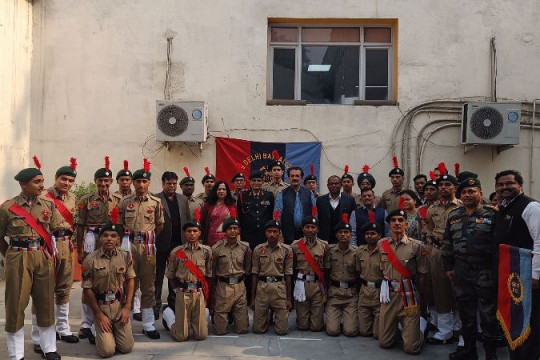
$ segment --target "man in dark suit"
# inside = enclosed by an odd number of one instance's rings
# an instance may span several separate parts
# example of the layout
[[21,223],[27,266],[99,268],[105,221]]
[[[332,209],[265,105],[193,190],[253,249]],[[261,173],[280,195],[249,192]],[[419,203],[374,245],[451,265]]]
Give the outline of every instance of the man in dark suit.
[[318,236],[320,239],[328,241],[329,244],[337,243],[337,239],[333,230],[336,226],[341,221],[343,213],[347,213],[349,217],[356,207],[355,199],[351,196],[341,192],[341,178],[335,175],[328,177],[327,186],[330,193],[318,197],[316,202],[319,225],[319,231]]
[[[162,183],[163,191],[156,195],[160,198],[165,211],[164,212],[165,223],[163,229],[157,238],[156,245],[156,267],[155,292],[156,304],[154,310],[161,308],[161,298],[163,282],[168,257],[173,248],[185,243],[184,233],[181,229],[184,224],[191,219],[187,197],[176,192],[178,184],[178,177],[175,172],[165,171],[162,176]],[[174,304],[174,290],[169,286],[168,304]]]

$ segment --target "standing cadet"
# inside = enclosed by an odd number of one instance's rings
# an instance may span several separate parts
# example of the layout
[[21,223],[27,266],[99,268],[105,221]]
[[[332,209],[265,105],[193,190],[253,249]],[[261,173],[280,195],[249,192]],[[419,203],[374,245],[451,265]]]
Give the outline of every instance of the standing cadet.
[[307,175],[304,179],[303,184],[304,182],[304,187],[312,191],[316,199],[319,195],[318,190],[318,181],[317,177],[314,172],[315,171],[313,162],[310,165],[310,175]]
[[353,177],[349,172],[349,165],[345,165],[344,172],[344,173],[341,178],[341,181],[342,193],[352,197],[354,199],[358,198],[359,194],[353,192],[354,185],[354,181]]
[[96,331],[96,348],[98,355],[105,358],[114,356],[115,352],[128,353],[133,349],[134,341],[130,321],[131,304],[133,299],[135,274],[131,254],[127,251],[118,248],[120,238],[121,228],[117,223],[119,215],[116,207],[111,214],[111,222],[107,223],[100,229],[99,236],[101,245],[100,249],[88,255],[83,262],[83,280],[82,285],[84,294],[94,314]]
[[237,200],[239,194],[243,189],[244,191],[245,183],[245,177],[243,173],[242,172],[238,172],[233,175],[231,182],[233,186],[233,191],[232,189],[231,194],[235,201]]
[[213,314],[214,332],[217,335],[223,335],[228,333],[229,314],[231,315],[234,326],[234,331],[239,334],[244,334],[248,332],[249,326],[249,322],[247,306],[247,295],[246,288],[244,283],[245,277],[250,275],[251,271],[251,250],[248,243],[238,240],[238,236],[240,233],[240,224],[236,217],[236,210],[234,207],[231,211],[231,216],[224,221],[222,228],[226,235],[226,238],[214,245],[212,249],[212,269],[213,279],[211,288],[213,293],[210,309],[210,313]]
[[416,194],[419,200],[416,205],[418,207],[425,204],[426,201],[424,191],[424,187],[427,182],[427,176],[423,174],[417,174],[413,179],[414,186]]
[[477,358],[476,340],[477,326],[477,310],[480,315],[480,323],[484,337],[484,347],[487,360],[497,359],[496,352],[497,324],[496,311],[497,289],[496,276],[493,265],[496,261],[497,245],[493,240],[493,230],[495,226],[495,210],[490,206],[481,204],[482,194],[480,181],[475,178],[469,178],[460,183],[458,189],[463,205],[449,212],[446,231],[443,244],[443,253],[444,267],[447,275],[453,283],[458,307],[462,324],[462,334],[464,341],[464,347],[448,356],[452,360],[463,360]]
[[363,167],[363,172],[358,175],[357,180],[357,184],[360,190],[360,193],[355,199],[358,208],[362,205],[362,195],[361,195],[364,190],[373,190],[374,198],[374,205],[381,208],[381,199],[375,195],[374,188],[376,184],[376,181],[372,174],[369,173],[370,167],[366,163]]
[[383,277],[380,267],[380,256],[377,244],[382,234],[382,230],[376,220],[374,211],[369,211],[369,222],[363,225],[361,230],[367,244],[359,246],[357,252],[358,256],[357,269],[360,275],[361,288],[359,292],[358,307],[358,314],[359,334],[362,336],[372,336],[378,340],[380,305],[380,289]]
[[[427,211],[427,238],[426,247],[429,253],[428,260],[432,294],[427,296],[425,300],[432,300],[432,303],[427,302],[432,319],[432,324],[434,319],[438,330],[433,337],[426,340],[426,344],[439,345],[453,342],[454,317],[453,312],[456,306],[453,288],[450,280],[446,275],[444,268],[442,257],[442,243],[447,224],[448,214],[462,203],[455,198],[457,179],[451,175],[441,175],[437,181],[439,200],[434,203]],[[442,174],[447,174],[445,163],[440,163],[438,167]]]
[[[36,315],[43,358],[50,360],[58,360],[62,358],[56,351],[56,341],[54,307],[54,268],[53,247],[50,230],[51,221],[58,215],[52,200],[40,196],[44,188],[44,180],[39,162],[34,155],[34,161],[37,168],[27,168],[20,171],[15,177],[21,188],[21,194],[3,203],[0,207],[0,252],[5,260],[5,328],[9,359],[14,360],[24,359],[24,313],[31,295],[34,304],[40,304],[36,308]],[[5,237],[9,237],[9,244],[5,241]]]
[[402,187],[404,179],[404,171],[399,167],[397,157],[393,155],[393,161],[394,167],[389,173],[390,180],[393,188],[387,190],[383,192],[381,199],[381,207],[385,209],[389,213],[399,208],[399,203],[400,193],[403,189]]
[[348,222],[347,214],[343,214],[342,221],[338,223],[334,230],[339,243],[330,245],[324,264],[326,270],[329,283],[328,300],[326,307],[326,331],[329,336],[338,336],[340,333],[340,324],[342,321],[343,327],[343,335],[350,337],[358,335],[358,315],[357,308],[358,304],[357,273],[357,247],[350,244],[352,233],[352,228]]
[[[77,218],[77,242],[78,260],[81,265],[86,255],[94,251],[99,245],[98,236],[100,228],[109,221],[109,215],[113,208],[118,205],[117,199],[113,197],[109,190],[112,183],[112,172],[109,167],[110,165],[109,157],[105,156],[105,167],[98,169],[94,174],[94,182],[97,187],[97,192],[88,194],[81,197],[78,203]],[[82,323],[78,335],[80,339],[88,338],[90,343],[94,343],[95,339],[92,333],[91,328],[94,322],[92,310],[87,303],[83,294],[82,303]]]
[[205,340],[208,334],[208,329],[206,317],[206,304],[210,293],[209,280],[212,276],[212,265],[211,261],[212,253],[211,248],[199,242],[201,235],[200,212],[196,210],[195,217],[183,225],[183,229],[187,243],[172,250],[170,256],[166,275],[172,287],[177,289],[175,311],[168,307],[164,309],[162,322],[165,328],[170,331],[173,338],[179,342],[188,340],[190,325],[193,330],[193,336],[195,340]]
[[120,200],[124,197],[132,194],[133,192],[131,188],[133,180],[131,171],[129,169],[129,165],[128,160],[124,160],[123,165],[123,169],[118,172],[116,176],[116,180],[119,187],[117,191],[112,194],[116,199],[119,204]]
[[328,243],[322,240],[317,237],[318,229],[318,221],[316,217],[316,207],[314,207],[312,215],[304,218],[303,223],[303,227],[304,238],[295,240],[291,246],[294,256],[294,270],[296,274],[296,280],[293,295],[295,300],[296,316],[296,322],[299,330],[304,331],[308,330],[315,331],[322,331],[324,327],[324,305],[327,296],[326,283],[324,272],[324,260],[328,250]]
[[195,213],[195,209],[202,210],[203,204],[203,200],[193,196],[195,180],[191,176],[187,167],[184,167],[183,169],[186,175],[180,182],[180,186],[182,191],[182,194],[187,197],[189,208],[190,219],[194,219]]
[[384,279],[382,284],[380,297],[381,305],[379,319],[379,343],[382,348],[390,348],[396,343],[398,334],[398,322],[402,328],[403,350],[410,354],[418,354],[421,349],[423,338],[420,326],[420,313],[418,305],[418,296],[415,285],[422,283],[426,270],[425,257],[426,253],[420,241],[406,237],[406,230],[408,225],[405,211],[398,209],[390,213],[387,218],[391,231],[391,236],[383,239],[376,244],[380,255],[380,266]]
[[205,201],[210,192],[214,185],[216,179],[214,174],[211,174],[211,173],[208,167],[205,167],[205,173],[206,173],[203,177],[201,182],[203,186],[204,190],[204,191],[196,195],[196,198],[201,199],[199,200]]
[[268,168],[271,173],[271,181],[264,184],[262,188],[273,193],[275,199],[278,193],[288,187],[289,185],[283,181],[283,177],[285,168],[285,164],[280,158],[280,156],[277,150],[273,150],[272,153],[274,160],[268,167]]
[[155,246],[156,235],[160,233],[163,228],[164,220],[163,207],[159,198],[148,193],[151,179],[150,164],[145,157],[143,169],[136,170],[133,174],[135,193],[124,198],[120,204],[120,223],[123,227],[124,233],[122,248],[129,246],[128,239],[132,241],[131,250],[134,262],[134,270],[137,276],[137,282],[140,286],[141,296],[141,313],[143,329],[143,333],[152,339],[160,339],[160,334],[155,328],[155,317],[153,309],[155,300],[156,244]]
[[[73,232],[73,216],[75,212],[76,202],[76,198],[74,194],[70,192],[75,180],[77,174],[76,169],[77,164],[75,158],[70,158],[70,166],[59,167],[55,175],[55,184],[45,192],[44,196],[52,200],[54,203],[59,216],[55,217],[51,223],[51,227],[55,241],[56,250],[55,267],[55,276],[56,331],[60,339],[68,343],[75,343],[79,342],[78,337],[72,334],[69,324],[69,297],[71,288],[73,284],[73,259],[72,254],[73,246],[71,240]],[[34,351],[41,354],[41,349],[39,341],[39,333],[36,321],[35,310],[34,304],[32,319],[32,338],[34,342]]]
[[266,242],[257,246],[253,252],[252,269],[252,282],[251,305],[254,309],[253,322],[253,332],[258,334],[267,332],[268,327],[269,311],[274,310],[274,328],[277,335],[286,335],[289,331],[289,311],[292,307],[291,287],[293,270],[293,253],[291,247],[279,241],[280,224],[278,220],[280,215],[276,212],[273,220],[268,221],[264,226],[265,230]]

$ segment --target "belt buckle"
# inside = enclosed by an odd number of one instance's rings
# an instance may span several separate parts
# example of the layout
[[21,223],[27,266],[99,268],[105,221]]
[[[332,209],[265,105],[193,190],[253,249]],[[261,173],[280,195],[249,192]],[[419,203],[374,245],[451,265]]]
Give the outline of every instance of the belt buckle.
[[28,247],[34,247],[36,248],[40,246],[41,245],[40,240],[29,240],[28,243]]
[[376,287],[376,283],[374,282],[368,281],[367,283],[367,287],[374,288]]
[[302,280],[304,280],[304,274],[300,272],[298,272],[297,277],[297,279]]
[[110,294],[112,293],[107,293],[106,295],[105,293],[105,297],[104,300],[108,302],[115,300],[116,300],[116,294],[114,293]]
[[277,281],[276,277],[272,276],[267,276],[267,283],[270,282],[277,282]]
[[235,285],[239,283],[239,278],[237,277],[233,278],[228,278],[228,284],[233,285]]
[[315,279],[315,275],[308,275],[310,274],[306,275],[305,279],[307,279],[305,280],[309,282],[313,282],[317,279]]
[[197,284],[195,283],[188,283],[186,289],[186,290],[193,291],[197,291],[198,289]]
[[339,283],[339,287],[343,289],[348,289],[349,287],[349,286],[348,282],[346,282],[340,281]]
[[397,281],[391,281],[390,284],[393,289],[394,292],[398,292],[399,291],[401,286],[399,282]]

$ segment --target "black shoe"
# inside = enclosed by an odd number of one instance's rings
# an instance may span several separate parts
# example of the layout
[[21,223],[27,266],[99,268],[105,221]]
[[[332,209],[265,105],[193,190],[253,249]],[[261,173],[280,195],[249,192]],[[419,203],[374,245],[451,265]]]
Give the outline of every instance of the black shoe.
[[90,344],[95,345],[96,341],[95,343],[95,337],[92,333],[91,331],[89,335],[88,334],[88,339]]
[[33,347],[34,352],[41,355],[42,354],[42,350],[40,344],[34,344]]
[[160,307],[162,306],[158,305],[156,307],[155,305],[153,309],[154,313],[154,316],[155,320],[158,320],[159,318]]
[[87,338],[90,333],[91,335],[91,329],[89,328],[80,328],[78,335],[79,339],[85,339]]
[[42,352],[42,358],[45,358],[47,360],[61,360],[61,356],[56,352],[51,352],[44,354]]
[[143,328],[143,334],[147,335],[150,339],[158,339],[160,338],[160,334],[157,330],[147,331],[146,332]]
[[133,320],[141,322],[142,320],[142,313],[140,312],[136,313],[134,313],[133,316]]
[[478,355],[475,346],[473,349],[469,350],[465,350],[465,347],[458,347],[457,351],[449,354],[449,360],[478,360]]
[[428,344],[433,345],[442,345],[451,344],[455,341],[451,338],[446,340],[443,340],[435,338],[431,337],[433,338],[427,338],[425,342]]
[[79,338],[76,336],[72,334],[70,335],[59,335],[59,340],[61,340],[67,343],[77,343],[79,342]]

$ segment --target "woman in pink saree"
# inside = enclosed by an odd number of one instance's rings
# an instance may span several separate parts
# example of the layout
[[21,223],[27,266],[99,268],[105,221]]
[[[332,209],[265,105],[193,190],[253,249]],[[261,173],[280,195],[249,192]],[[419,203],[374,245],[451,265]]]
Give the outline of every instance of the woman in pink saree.
[[201,224],[203,231],[204,245],[212,246],[221,240],[225,238],[225,234],[222,230],[222,225],[224,220],[230,217],[230,208],[235,206],[235,202],[231,194],[229,186],[223,181],[218,181],[215,184],[209,194],[203,206],[201,214]]

